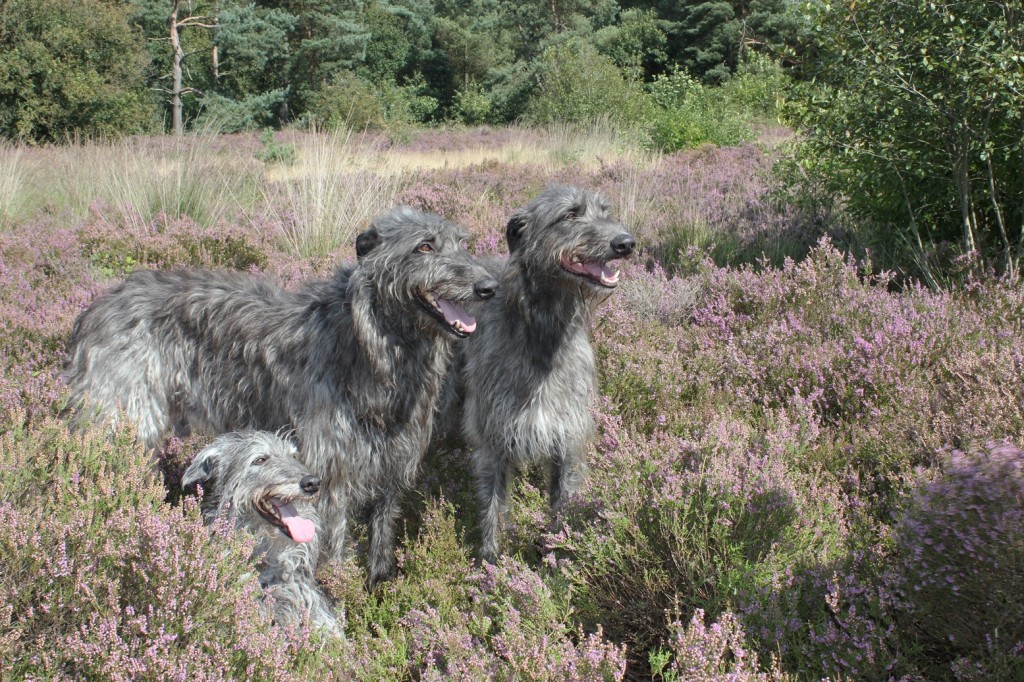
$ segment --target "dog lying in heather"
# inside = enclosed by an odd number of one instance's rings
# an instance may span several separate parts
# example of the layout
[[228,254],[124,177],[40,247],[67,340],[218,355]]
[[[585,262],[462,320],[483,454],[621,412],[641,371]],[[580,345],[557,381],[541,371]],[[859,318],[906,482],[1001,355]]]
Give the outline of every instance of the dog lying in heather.
[[264,602],[272,618],[279,624],[298,624],[307,619],[312,626],[341,637],[343,630],[334,609],[315,581],[315,567],[319,552],[320,520],[317,507],[321,481],[299,459],[295,445],[277,435],[259,430],[223,434],[199,453],[185,472],[182,481],[183,487],[202,486],[201,508],[207,524],[221,517],[252,534],[257,540],[254,555],[259,563],[259,581],[268,599]]
[[401,206],[380,217],[356,239],[357,264],[339,269],[334,277],[291,292],[243,273],[198,270],[140,271],[94,303],[75,321],[65,376],[72,392],[69,408],[81,418],[130,419],[147,448],[156,448],[167,434],[194,429],[218,434],[241,429],[292,430],[303,461],[322,482],[319,509],[326,533],[321,547],[329,558],[344,557],[349,514],[370,508],[368,569],[370,586],[395,573],[395,528],[403,492],[412,485],[431,436],[434,409],[448,368],[453,344],[475,332],[476,320],[463,308],[469,301],[493,298],[498,283],[463,247],[468,234],[460,227],[437,216]]
[[549,498],[553,509],[580,486],[585,474],[585,448],[595,429],[589,409],[597,393],[595,360],[590,340],[592,316],[618,284],[619,273],[609,263],[630,256],[637,242],[624,226],[611,217],[608,203],[600,194],[573,187],[556,185],[549,188],[510,218],[506,231],[510,256],[494,273],[500,282],[497,297],[480,311],[480,330],[460,349],[439,415],[442,431],[458,423],[472,451],[472,463],[480,506],[481,558],[493,561],[499,552],[499,529],[506,510],[511,479],[518,465],[546,460],[550,467]]

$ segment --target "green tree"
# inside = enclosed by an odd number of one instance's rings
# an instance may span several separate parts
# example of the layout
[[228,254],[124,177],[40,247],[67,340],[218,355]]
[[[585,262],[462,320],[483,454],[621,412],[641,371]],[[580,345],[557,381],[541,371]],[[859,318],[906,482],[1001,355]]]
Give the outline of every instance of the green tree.
[[288,95],[280,117],[285,121],[305,111],[310,100],[340,72],[351,70],[364,60],[370,36],[360,17],[361,3],[357,0],[279,0],[260,4],[274,7],[295,17],[297,23],[289,38],[290,59],[288,73]]
[[145,131],[153,122],[152,108],[143,78],[145,58],[140,35],[128,25],[129,9],[125,3],[112,0],[5,0],[0,6],[0,134],[6,137],[45,142],[61,141],[71,135],[104,136]]
[[212,65],[213,70],[210,90],[204,98],[205,115],[216,120],[223,130],[238,130],[277,124],[288,90],[287,75],[290,63],[289,36],[298,22],[295,16],[278,8],[258,6],[254,4],[224,5],[219,12],[214,37],[217,59]]
[[530,120],[541,123],[556,121],[587,123],[604,116],[623,123],[637,123],[648,116],[650,104],[638,85],[628,83],[616,66],[590,44],[579,40],[573,40],[549,48],[543,56],[538,76],[540,82],[536,94],[529,102],[527,115]]
[[683,67],[692,74],[707,82],[721,82],[737,70],[746,49],[755,48],[778,56],[802,42],[802,23],[794,9],[794,3],[787,0],[624,0],[623,7],[651,9],[665,23],[668,40],[668,61]]
[[615,64],[626,71],[632,79],[638,80],[665,72],[668,60],[668,40],[666,32],[669,26],[667,22],[661,20],[650,10],[631,9],[622,12],[617,23],[603,28],[595,33],[594,42],[601,52],[611,58]]
[[930,276],[926,253],[934,241],[958,242],[961,249],[998,262],[1010,273],[1018,273],[1024,246],[1024,29],[1020,2],[958,2],[862,0],[848,3],[811,5],[815,23],[815,55],[807,74],[816,84],[802,89],[792,109],[792,120],[806,138],[802,161],[836,193],[847,197],[852,210],[884,233],[893,231],[908,244],[926,276]]

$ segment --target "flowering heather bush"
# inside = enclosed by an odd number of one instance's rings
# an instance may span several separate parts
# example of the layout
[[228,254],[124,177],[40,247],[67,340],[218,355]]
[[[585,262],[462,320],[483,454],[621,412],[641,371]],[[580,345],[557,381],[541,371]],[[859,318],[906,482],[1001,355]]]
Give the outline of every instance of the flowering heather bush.
[[655,660],[664,663],[666,655],[671,656],[671,664],[656,671],[667,682],[768,682],[788,679],[775,668],[770,674],[760,673],[754,656],[747,649],[743,629],[736,617],[727,612],[720,617],[718,621],[709,626],[705,624],[705,615],[703,609],[697,609],[687,626],[677,620],[671,621],[669,628],[673,635],[670,652],[654,656]]
[[1018,437],[1024,427],[1024,378],[1020,370],[1024,356],[1024,298],[1017,288],[997,282],[978,285],[974,292],[932,292],[914,286],[899,294],[890,293],[886,277],[867,277],[825,242],[804,261],[765,271],[723,269],[697,259],[694,274],[679,282],[658,271],[630,270],[631,295],[612,298],[597,326],[607,335],[599,348],[604,390],[623,419],[642,432],[661,430],[692,438],[706,432],[719,414],[755,432],[770,450],[809,473],[823,466],[846,491],[872,503],[871,514],[888,523],[913,467],[931,462],[942,445],[975,442],[990,437]]
[[[942,457],[939,476],[923,481],[895,532],[900,559],[897,581],[910,620],[930,655],[943,662],[973,655],[1012,668],[1016,675],[1024,675],[1024,451],[1011,445],[1001,444],[971,451],[953,450]],[[988,670],[989,677],[1000,671]]]
[[[260,613],[257,598],[261,592],[254,574],[245,562],[253,547],[227,530],[204,527],[194,499],[175,509],[163,504],[164,488],[152,481],[147,458],[133,446],[130,435],[122,432],[113,443],[86,436],[69,436],[62,425],[47,421],[32,433],[11,431],[0,439],[0,601],[0,644],[5,678],[67,675],[115,680],[232,679],[247,677],[284,680],[305,678],[305,652],[317,648],[308,631],[271,627]],[[211,532],[221,537],[211,545]]]
[[700,607],[718,615],[737,605],[740,595],[771,593],[773,577],[794,565],[811,565],[840,557],[848,530],[839,488],[788,467],[778,454],[773,454],[746,429],[736,431],[729,422],[715,423],[701,439],[692,441],[662,433],[647,438],[622,429],[615,417],[605,417],[595,461],[590,496],[602,502],[581,501],[567,509],[564,526],[544,537],[550,551],[576,589],[576,605],[585,620],[602,623],[614,641],[627,641],[638,657],[667,636],[664,614],[673,607],[687,614]]
[[[319,577],[345,613],[346,640],[324,643],[305,630],[280,630],[261,619],[247,539],[202,526],[191,498],[181,499],[177,477],[205,436],[172,441],[161,459],[162,486],[125,432],[108,441],[95,434],[69,436],[57,416],[67,395],[58,374],[73,320],[95,297],[137,267],[224,267],[261,273],[291,288],[354,255],[349,242],[305,259],[292,254],[284,237],[296,224],[279,192],[261,193],[268,206],[240,203],[235,221],[169,212],[149,219],[100,195],[32,203],[63,190],[38,185],[37,170],[62,166],[44,149],[24,150],[34,194],[17,196],[18,209],[0,237],[0,677],[336,679],[725,679],[1017,679],[1021,672],[1021,450],[1024,439],[1024,292],[1018,282],[975,278],[942,292],[894,283],[821,242],[802,260],[783,260],[817,239],[796,209],[772,198],[771,151],[748,146],[685,152],[653,159],[585,154],[563,166],[531,153],[524,164],[495,160],[468,166],[352,170],[395,173],[395,200],[442,213],[476,234],[476,253],[503,253],[507,217],[550,182],[575,183],[605,192],[644,245],[593,324],[601,390],[589,485],[554,518],[547,509],[541,472],[527,472],[514,488],[505,543],[512,556],[485,568],[472,561],[476,508],[464,451],[455,443],[431,453],[422,475],[423,494],[411,496],[399,578],[369,594],[358,561],[324,565]],[[528,131],[433,132],[388,153],[429,156],[434,142],[457,150],[549,140]],[[259,146],[251,136],[211,142],[211,152],[251,158]],[[769,260],[739,268],[716,265],[763,251]]]
[[446,619],[434,608],[414,609],[400,622],[409,629],[411,664],[417,669],[416,676],[422,679],[449,680],[495,679],[500,680],[622,680],[627,663],[622,648],[603,640],[600,628],[594,633],[573,632],[564,623],[570,607],[561,599],[556,599],[540,576],[514,560],[504,558],[498,566],[486,565],[470,576],[468,595],[472,605],[453,619]]

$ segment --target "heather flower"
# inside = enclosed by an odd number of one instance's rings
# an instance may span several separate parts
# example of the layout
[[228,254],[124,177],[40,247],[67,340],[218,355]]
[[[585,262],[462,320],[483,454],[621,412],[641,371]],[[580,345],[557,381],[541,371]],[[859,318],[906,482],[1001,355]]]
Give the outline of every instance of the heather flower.
[[704,611],[698,608],[687,625],[675,619],[669,625],[671,637],[668,643],[672,659],[667,668],[662,668],[660,673],[666,680],[682,682],[766,682],[789,679],[774,667],[767,673],[759,672],[756,655],[747,649],[746,636],[740,623],[733,614],[726,612],[710,625],[706,624]]
[[905,616],[927,644],[947,653],[943,659],[982,654],[982,658],[1004,656],[1015,659],[1017,668],[1024,671],[1024,593],[1024,451],[1007,443],[993,443],[982,449],[943,452],[938,476],[924,476],[896,530],[899,562],[895,581],[905,602]]

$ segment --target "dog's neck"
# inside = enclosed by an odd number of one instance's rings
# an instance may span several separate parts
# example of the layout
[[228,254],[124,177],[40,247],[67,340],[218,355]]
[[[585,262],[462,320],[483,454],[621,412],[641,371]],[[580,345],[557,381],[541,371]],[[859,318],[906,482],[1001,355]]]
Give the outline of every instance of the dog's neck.
[[566,281],[560,274],[542,273],[537,274],[531,273],[519,263],[511,261],[506,271],[501,292],[505,312],[530,331],[527,337],[552,333],[563,336],[582,331],[588,333],[597,307],[604,298],[594,294],[590,285],[582,280],[578,283]]
[[426,332],[418,320],[419,310],[389,310],[378,305],[379,298],[370,282],[353,278],[347,285],[346,303],[355,338],[355,361],[349,369],[351,373],[367,372],[367,381],[360,384],[371,388],[352,396],[354,408],[368,419],[375,420],[373,426],[382,432],[430,413],[437,398],[450,360],[453,339],[439,328],[433,332]]

